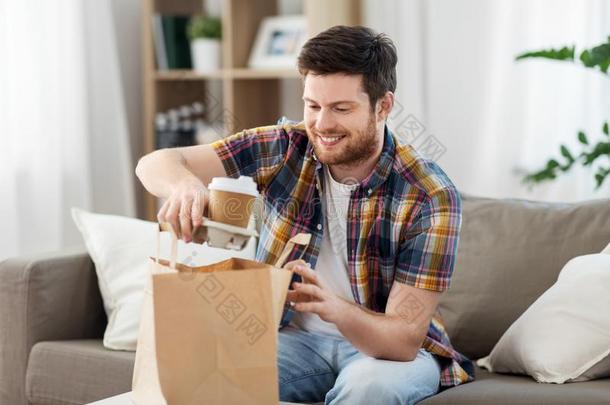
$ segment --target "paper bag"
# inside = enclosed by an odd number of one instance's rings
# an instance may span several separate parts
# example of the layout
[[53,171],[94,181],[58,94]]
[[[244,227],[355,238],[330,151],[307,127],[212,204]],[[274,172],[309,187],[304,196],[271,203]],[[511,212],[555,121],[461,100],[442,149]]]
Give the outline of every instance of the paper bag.
[[242,259],[231,259],[207,266],[193,267],[175,263],[176,250],[175,237],[172,246],[172,260],[168,262],[158,259],[150,259],[151,278],[146,289],[137,347],[132,387],[134,401],[139,405],[250,404],[277,404],[279,400],[277,361],[277,334],[286,295],[292,275],[290,271],[254,261]]

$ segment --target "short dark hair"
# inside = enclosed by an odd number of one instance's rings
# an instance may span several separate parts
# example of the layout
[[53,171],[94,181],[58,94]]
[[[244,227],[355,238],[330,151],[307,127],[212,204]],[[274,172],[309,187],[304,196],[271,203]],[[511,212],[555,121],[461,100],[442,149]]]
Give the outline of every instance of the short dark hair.
[[368,95],[372,110],[378,101],[388,91],[394,92],[396,88],[396,70],[397,58],[395,46],[390,38],[382,33],[377,33],[368,27],[339,25],[330,28],[309,39],[304,45],[298,57],[298,70],[304,78],[308,73],[320,75],[338,73],[363,75],[363,89]]

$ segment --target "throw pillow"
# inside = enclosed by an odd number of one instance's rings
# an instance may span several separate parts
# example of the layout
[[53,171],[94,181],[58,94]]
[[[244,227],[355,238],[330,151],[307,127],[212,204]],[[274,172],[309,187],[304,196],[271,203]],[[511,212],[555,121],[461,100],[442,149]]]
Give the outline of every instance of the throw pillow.
[[610,376],[610,302],[610,254],[591,254],[573,258],[563,268],[556,283],[537,299],[507,330],[487,357],[478,360],[477,364],[493,372],[523,374],[529,375],[539,382],[560,383],[585,380]]
[[[108,320],[103,340],[104,346],[109,349],[134,351],[136,347],[144,288],[149,276],[148,258],[156,256],[156,237],[157,223],[125,217],[92,213],[73,207],[72,216],[83,237],[85,245],[95,265],[99,286]],[[255,259],[256,241],[253,237],[242,251],[236,251],[214,248],[204,245],[178,243],[178,254],[177,261],[192,266],[202,266],[234,257]],[[171,236],[164,231],[161,235],[161,252],[160,257],[169,259]]]

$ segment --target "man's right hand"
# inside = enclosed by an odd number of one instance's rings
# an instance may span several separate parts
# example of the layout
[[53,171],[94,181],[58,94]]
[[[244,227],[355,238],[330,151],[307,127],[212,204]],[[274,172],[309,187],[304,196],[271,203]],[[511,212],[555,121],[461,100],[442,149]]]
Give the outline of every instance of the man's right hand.
[[209,200],[208,191],[201,181],[194,178],[190,178],[180,182],[173,187],[169,196],[157,214],[157,221],[170,223],[177,237],[188,243],[192,240],[193,229],[201,225]]
[[194,227],[200,226],[208,204],[208,191],[205,186],[209,184],[214,177],[226,177],[227,174],[219,157],[211,145],[197,145],[185,147],[162,149],[154,151],[140,159],[136,168],[136,174],[148,192],[158,197],[167,199],[157,214],[157,221],[170,223],[177,236],[187,242],[192,241],[192,234]]

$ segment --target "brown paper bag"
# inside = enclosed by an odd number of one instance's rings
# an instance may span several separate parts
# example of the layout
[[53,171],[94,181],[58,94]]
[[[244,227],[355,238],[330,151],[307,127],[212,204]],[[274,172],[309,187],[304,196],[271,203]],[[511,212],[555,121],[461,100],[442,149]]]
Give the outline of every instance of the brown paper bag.
[[[278,328],[292,272],[269,265],[245,259],[231,259],[207,266],[191,267],[176,263],[176,241],[174,236],[172,244],[172,258],[170,262],[157,259],[150,259],[151,276],[143,304],[132,386],[134,402],[139,405],[248,404],[277,404],[279,395],[276,357]],[[295,243],[289,243],[285,250],[292,249]],[[282,254],[279,260],[285,260],[286,254]]]

